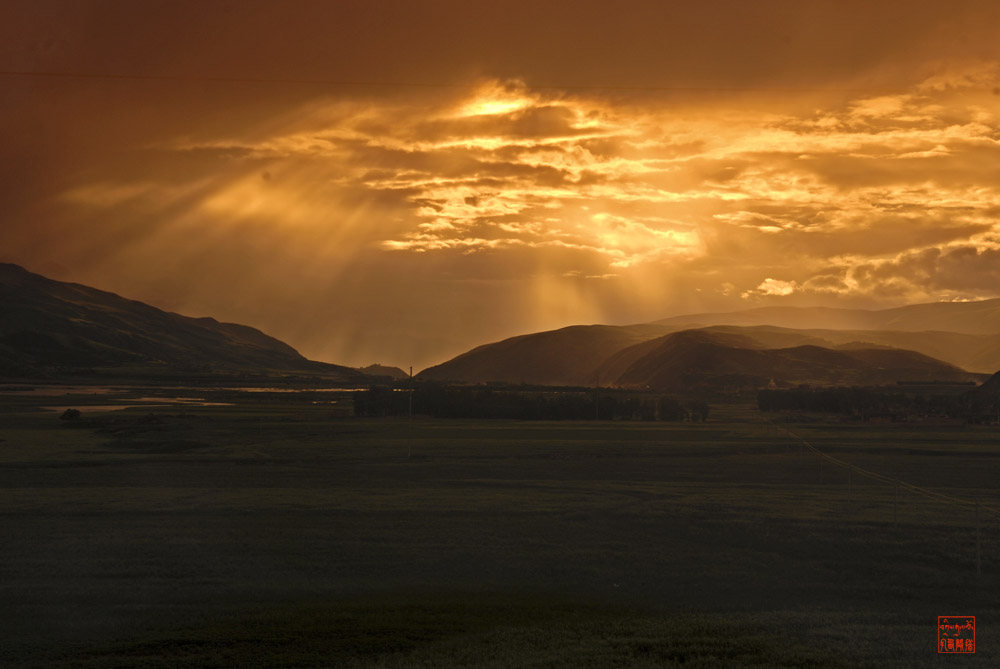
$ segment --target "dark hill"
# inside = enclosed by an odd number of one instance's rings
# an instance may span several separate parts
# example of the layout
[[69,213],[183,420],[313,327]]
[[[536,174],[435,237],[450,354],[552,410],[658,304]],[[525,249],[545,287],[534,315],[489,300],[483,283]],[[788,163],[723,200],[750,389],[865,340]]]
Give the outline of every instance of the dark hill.
[[401,380],[409,378],[409,374],[398,367],[382,365],[377,363],[356,369],[365,374],[374,377],[386,377],[393,380]]
[[478,347],[442,364],[423,370],[417,377],[425,379],[471,383],[496,382],[555,385],[593,385],[597,369],[604,360],[619,351],[634,344],[660,336],[671,329],[654,325],[616,326],[593,325],[589,326],[573,326],[556,330],[520,336]]
[[987,379],[983,384],[966,394],[973,398],[980,404],[997,406],[1000,402],[1000,372],[997,372]]
[[981,385],[963,394],[962,403],[967,416],[974,422],[991,422],[1000,423],[1000,372],[996,372]]
[[[924,331],[808,329],[802,330],[770,326],[712,326],[704,329],[711,331],[740,333],[750,337],[768,348],[778,348],[810,343],[827,347],[877,348],[888,347],[910,350],[947,362],[963,369],[978,373],[992,373],[1000,368],[1000,333],[984,334],[970,334],[938,330]],[[938,328],[948,326],[948,322],[938,323]]]
[[904,381],[969,381],[976,377],[956,367],[913,351],[887,348],[854,348],[834,349],[810,344],[783,348],[766,348],[750,337],[703,330],[690,330],[667,335],[657,340],[656,347],[647,342],[638,346],[644,352],[619,376],[617,385],[628,387],[647,387],[658,390],[681,390],[699,386],[720,387],[760,387],[773,382],[785,386],[802,384],[819,385],[881,385]]
[[75,369],[127,370],[131,373],[288,373],[320,375],[331,380],[354,380],[366,377],[350,368],[307,360],[290,346],[251,327],[230,323],[221,323],[211,318],[193,318],[163,311],[144,303],[78,284],[55,281],[28,271],[16,265],[0,263],[0,373],[12,376],[34,376]]
[[1000,398],[1000,372],[997,372],[984,382],[977,390],[985,395],[997,398]]
[[707,313],[678,316],[660,320],[655,323],[680,329],[718,325],[747,326],[766,325],[797,329],[920,331],[946,331],[969,334],[1000,334],[1000,299],[970,302],[943,302],[919,304],[881,310],[874,310],[814,307],[765,307],[733,312]]
[[[592,385],[596,379],[603,385],[614,385],[632,366],[662,345],[660,338],[677,331],[672,326],[649,324],[629,326],[575,326],[552,331],[524,335],[479,347],[442,364],[420,373],[420,378],[471,383],[499,382],[550,385]],[[844,352],[866,350],[903,350],[923,355],[922,361],[886,360],[883,366],[893,369],[922,369],[926,360],[933,359],[958,368],[983,373],[1000,369],[1000,334],[971,334],[937,331],[904,331],[819,329],[801,330],[768,325],[746,326],[718,325],[699,329],[705,333],[715,335],[714,344],[739,342],[734,348],[751,349],[785,349],[807,346]],[[837,377],[829,370],[811,374],[820,380]],[[839,376],[855,379],[879,375],[856,372]],[[857,359],[847,356],[836,359],[854,366]],[[940,380],[954,377],[953,370]],[[757,372],[741,372],[757,377]],[[727,340],[722,335],[739,338]],[[747,358],[749,354],[734,354]]]
[[[976,377],[956,366],[918,352],[891,347],[892,332],[878,332],[819,330],[805,331],[769,326],[742,327],[720,326],[664,333],[667,326],[579,326],[522,336],[479,347],[448,362],[421,372],[420,378],[474,383],[497,382],[549,385],[591,385],[597,380],[604,386],[645,387],[661,390],[679,390],[696,386],[729,387],[760,387],[773,381],[780,385],[879,385],[907,381],[970,381]],[[969,343],[963,337],[978,341],[986,335],[955,335],[951,333],[904,333],[908,339],[945,348],[949,341]]]

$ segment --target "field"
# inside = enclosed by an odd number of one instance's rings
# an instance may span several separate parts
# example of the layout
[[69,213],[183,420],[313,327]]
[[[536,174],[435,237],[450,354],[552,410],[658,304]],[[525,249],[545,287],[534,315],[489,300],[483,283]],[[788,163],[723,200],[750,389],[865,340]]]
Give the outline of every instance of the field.
[[[996,427],[865,425],[809,416],[767,416],[744,404],[714,405],[707,423],[452,421],[421,419],[355,419],[325,394],[175,391],[228,405],[178,405],[85,412],[74,422],[40,406],[126,405],[158,391],[130,389],[95,395],[81,391],[61,397],[5,391],[0,408],[0,665],[18,667],[429,666],[937,667],[937,615],[976,615],[978,624],[975,664],[1000,667],[1000,525],[986,507],[1000,507],[1000,433]],[[979,504],[978,575],[976,512],[852,473],[812,454],[795,436],[849,464]]]

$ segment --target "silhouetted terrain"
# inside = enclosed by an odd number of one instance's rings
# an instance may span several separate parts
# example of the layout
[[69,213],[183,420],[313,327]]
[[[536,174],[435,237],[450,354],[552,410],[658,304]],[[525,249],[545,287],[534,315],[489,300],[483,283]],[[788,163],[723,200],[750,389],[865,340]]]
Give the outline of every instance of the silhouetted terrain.
[[442,364],[423,370],[418,376],[424,379],[469,382],[475,383],[488,381],[499,382],[556,385],[593,385],[598,365],[612,355],[634,344],[655,338],[669,332],[670,328],[654,325],[614,326],[593,325],[589,326],[572,326],[556,330],[514,337],[495,343],[483,345]]
[[307,360],[290,346],[251,327],[204,318],[193,318],[163,311],[146,304],[82,285],[51,280],[12,264],[0,264],[0,373],[13,376],[29,376],[78,369],[128,370],[132,373],[237,373],[288,372],[312,374],[345,381],[368,378],[351,368]]
[[[759,377],[775,378],[766,370],[776,364],[776,376],[789,382],[842,383],[890,383],[900,380],[922,380],[927,373],[940,373],[936,380],[964,380],[962,369],[982,375],[1000,370],[1000,299],[977,302],[923,304],[883,310],[783,307],[767,307],[738,312],[685,315],[645,324],[625,326],[573,326],[551,331],[528,334],[481,346],[418,374],[423,379],[470,383],[498,382],[558,385],[633,385],[649,382],[648,357],[664,345],[657,339],[683,331],[711,332],[715,342],[744,352],[716,350],[717,359],[709,363],[707,350],[699,351],[702,361],[671,360],[670,382],[661,374],[653,387],[677,389],[681,376],[690,380],[733,375],[746,381]],[[803,346],[814,347],[808,351],[768,354],[746,352],[761,349],[790,349]],[[899,349],[898,354],[862,354],[857,351]],[[673,352],[660,351],[659,358],[691,354],[687,349]],[[840,351],[832,356],[814,349]],[[724,334],[742,339],[719,339]]]
[[980,386],[972,391],[971,394],[981,399],[995,401],[1000,400],[1000,371],[993,375]]
[[601,385],[669,391],[687,390],[698,386],[752,388],[768,385],[771,381],[784,386],[802,384],[837,385],[876,385],[906,381],[970,381],[977,377],[958,367],[915,351],[896,348],[867,340],[891,340],[890,336],[867,337],[856,331],[840,333],[830,339],[803,331],[775,328],[719,327],[675,332],[612,350],[628,337],[648,336],[655,326],[614,327],[590,326],[524,336],[481,347],[420,374],[421,378],[471,382],[519,382],[556,385],[585,385],[598,380]]
[[[421,379],[472,383],[495,382],[574,386],[594,384],[676,391],[696,386],[751,387],[769,384],[875,384],[927,380],[961,381],[975,378],[963,370],[990,374],[1000,368],[1000,299],[973,303],[935,303],[878,311],[789,307],[756,309],[726,314],[700,314],[629,326],[577,326],[519,336],[477,348],[418,374]],[[80,285],[51,280],[11,264],[0,264],[0,374],[28,377],[82,369],[140,375],[286,373],[320,375],[330,380],[363,382],[374,377],[406,378],[407,374],[399,368],[375,365],[359,370],[307,360],[287,344],[247,326],[178,315],[110,293]],[[806,325],[824,325],[824,329],[801,329]],[[856,329],[863,326],[895,329]]]
[[408,378],[409,374],[398,367],[382,365],[377,363],[356,369],[361,372],[367,375],[377,377],[388,377],[395,380],[400,380]]
[[1000,299],[970,302],[942,302],[919,304],[881,310],[848,309],[821,307],[763,307],[743,311],[684,315],[660,320],[655,323],[680,329],[716,325],[732,325],[743,326],[768,325],[800,329],[812,329],[926,331],[942,330],[970,334],[1000,334]]
[[833,349],[809,344],[783,348],[764,348],[750,337],[706,331],[692,330],[665,335],[651,351],[647,345],[640,345],[644,355],[636,360],[618,377],[616,385],[628,387],[647,387],[658,390],[680,390],[705,385],[719,387],[761,387],[773,381],[780,385],[814,384],[823,385],[877,385],[919,380],[966,381],[975,378],[963,370],[915,352],[888,348],[861,348]]
[[[1000,368],[1000,332],[989,334],[971,334],[938,330],[924,331],[809,329],[795,329],[770,326],[711,326],[707,330],[743,334],[768,347],[785,347],[804,344],[813,344],[828,347],[891,347],[912,350],[972,372],[992,374]],[[944,319],[937,327],[944,327],[950,324]]]

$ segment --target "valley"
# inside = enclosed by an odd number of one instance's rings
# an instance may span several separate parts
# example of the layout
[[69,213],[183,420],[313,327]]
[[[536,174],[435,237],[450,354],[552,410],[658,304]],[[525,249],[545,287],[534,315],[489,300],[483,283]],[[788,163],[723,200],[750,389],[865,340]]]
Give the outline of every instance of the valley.
[[[999,614],[1000,526],[985,510],[980,520],[980,576],[976,576],[976,516],[968,509],[851,473],[805,449],[801,439],[838,459],[943,495],[996,508],[1000,503],[995,483],[1000,461],[993,427],[881,425],[846,422],[821,414],[762,414],[743,401],[715,403],[708,423],[357,419],[323,393],[219,391],[198,396],[228,403],[85,413],[85,422],[72,426],[39,405],[116,405],[150,390],[128,388],[103,393],[49,395],[5,393],[0,421],[0,532],[6,539],[3,591],[4,664],[29,667],[123,667],[157,663],[208,668],[262,662],[270,666],[550,665],[718,666],[936,667],[934,616],[972,609],[983,621]],[[987,663],[1000,659],[986,624],[977,654]]]

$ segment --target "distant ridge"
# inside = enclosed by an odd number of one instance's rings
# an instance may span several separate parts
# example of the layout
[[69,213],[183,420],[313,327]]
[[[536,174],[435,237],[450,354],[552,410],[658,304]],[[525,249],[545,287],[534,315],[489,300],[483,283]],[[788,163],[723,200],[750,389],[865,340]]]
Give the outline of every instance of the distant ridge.
[[728,312],[704,313],[676,316],[655,321],[656,324],[680,328],[706,327],[716,325],[747,326],[765,325],[798,329],[929,331],[943,331],[968,334],[1000,334],[1000,298],[968,302],[942,302],[918,304],[880,310],[850,309],[843,308],[775,306]]
[[972,372],[990,374],[1000,369],[1000,333],[984,334],[970,334],[937,330],[927,331],[814,329],[797,329],[768,326],[712,326],[705,329],[713,331],[742,333],[769,347],[786,347],[801,344],[813,344],[835,348],[888,347],[912,350]]
[[421,371],[418,377],[423,379],[474,382],[488,381],[550,385],[593,385],[598,363],[614,353],[634,344],[655,338],[671,330],[667,327],[651,325],[607,326],[603,325],[573,326],[556,330],[520,336],[475,348],[445,363]]
[[398,367],[381,365],[376,363],[356,369],[362,373],[374,377],[386,377],[395,380],[400,380],[409,378],[409,374]]
[[619,376],[615,385],[663,390],[682,390],[704,386],[718,388],[760,388],[775,382],[778,386],[810,385],[881,385],[924,380],[971,381],[974,376],[956,367],[916,352],[885,347],[830,348],[809,344],[780,348],[765,348],[749,337],[703,330],[685,330],[659,338],[653,348],[642,344],[644,355],[636,360]]
[[[767,307],[735,312],[685,315],[633,326],[573,326],[551,331],[528,334],[481,346],[419,373],[419,378],[466,383],[504,382],[549,385],[611,385],[673,387],[686,382],[721,383],[728,374],[746,384],[759,382],[768,365],[774,365],[790,382],[882,384],[898,381],[940,380],[966,381],[1000,369],[1000,299],[973,302],[930,303],[882,310],[788,307]],[[658,339],[683,331],[702,331],[711,341],[702,342],[713,354],[687,346],[669,355],[675,378],[668,380],[669,374],[643,379],[646,373],[633,368],[652,365],[654,352],[667,343]],[[697,352],[706,363],[714,355],[716,368],[710,371],[680,370],[683,359]],[[752,354],[745,351],[789,349],[784,353]]]
[[9,376],[43,376],[64,371],[88,369],[110,373],[159,374],[249,374],[278,373],[319,375],[330,380],[349,381],[366,379],[362,373],[348,367],[307,360],[290,346],[252,327],[205,318],[194,318],[166,312],[146,304],[83,285],[52,280],[10,263],[0,263],[0,373]]

